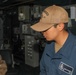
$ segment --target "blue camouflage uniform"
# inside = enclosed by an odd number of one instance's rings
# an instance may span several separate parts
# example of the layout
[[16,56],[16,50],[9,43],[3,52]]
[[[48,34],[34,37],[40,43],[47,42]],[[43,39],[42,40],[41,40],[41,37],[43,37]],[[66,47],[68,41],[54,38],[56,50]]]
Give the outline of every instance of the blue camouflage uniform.
[[76,36],[75,36],[70,32],[69,31],[69,35],[67,39],[62,48],[60,48],[60,49],[56,54],[55,51],[55,47],[54,49],[55,42],[53,42],[50,44],[46,44],[46,46],[41,59],[40,62],[40,75],[76,75]]

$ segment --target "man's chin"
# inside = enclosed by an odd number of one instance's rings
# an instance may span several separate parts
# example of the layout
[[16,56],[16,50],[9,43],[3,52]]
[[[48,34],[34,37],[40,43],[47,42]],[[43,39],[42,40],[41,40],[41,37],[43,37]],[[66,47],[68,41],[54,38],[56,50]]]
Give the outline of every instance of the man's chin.
[[49,39],[46,38],[47,41],[51,41],[53,40]]

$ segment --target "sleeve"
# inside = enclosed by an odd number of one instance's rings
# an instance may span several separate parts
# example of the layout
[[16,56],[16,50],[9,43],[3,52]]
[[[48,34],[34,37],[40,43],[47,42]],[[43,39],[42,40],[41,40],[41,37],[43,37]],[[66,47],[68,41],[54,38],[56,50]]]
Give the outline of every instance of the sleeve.
[[47,49],[48,51],[50,47],[48,46],[51,46],[47,44],[46,43],[45,48],[40,61],[40,75],[47,75],[47,67],[45,61],[47,59],[46,56]]
[[44,58],[45,58],[45,52],[43,52],[40,62],[40,75],[46,75],[46,71]]

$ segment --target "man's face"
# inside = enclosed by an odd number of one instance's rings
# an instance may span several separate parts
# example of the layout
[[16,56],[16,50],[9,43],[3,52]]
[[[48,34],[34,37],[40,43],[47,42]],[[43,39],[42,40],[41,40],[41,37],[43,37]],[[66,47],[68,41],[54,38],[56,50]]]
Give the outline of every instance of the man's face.
[[59,34],[59,30],[58,27],[55,27],[53,26],[51,27],[45,31],[42,32],[43,36],[45,37],[47,41],[56,40],[56,38],[57,38]]

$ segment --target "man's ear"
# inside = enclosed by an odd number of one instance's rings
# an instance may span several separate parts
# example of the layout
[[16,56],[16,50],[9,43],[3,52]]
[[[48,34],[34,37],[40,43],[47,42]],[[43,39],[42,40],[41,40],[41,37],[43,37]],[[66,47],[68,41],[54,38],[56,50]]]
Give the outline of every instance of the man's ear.
[[64,23],[60,23],[59,25],[58,23],[58,28],[60,31],[64,29]]

